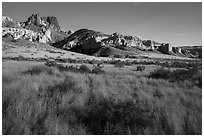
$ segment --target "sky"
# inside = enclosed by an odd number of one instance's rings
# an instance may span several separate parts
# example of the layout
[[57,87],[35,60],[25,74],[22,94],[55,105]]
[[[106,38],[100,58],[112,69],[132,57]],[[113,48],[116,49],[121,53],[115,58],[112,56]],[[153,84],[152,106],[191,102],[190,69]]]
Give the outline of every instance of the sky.
[[116,32],[126,35],[138,36],[144,39],[149,39],[154,40],[158,42],[170,42],[173,46],[190,45],[202,45],[202,2],[187,2],[183,3],[173,2],[169,3],[165,2],[164,3],[158,2],[134,2],[114,2],[110,3],[100,2],[93,3],[87,2],[84,3],[80,2],[75,3],[67,2],[43,2],[45,3],[39,2],[33,3],[29,2],[25,3],[15,2],[2,2],[2,15],[10,17],[17,21],[26,21],[28,17],[34,14],[40,14],[40,16],[55,16],[58,20],[60,26],[63,31],[71,30],[75,31],[82,28],[85,28],[103,32],[109,34]]

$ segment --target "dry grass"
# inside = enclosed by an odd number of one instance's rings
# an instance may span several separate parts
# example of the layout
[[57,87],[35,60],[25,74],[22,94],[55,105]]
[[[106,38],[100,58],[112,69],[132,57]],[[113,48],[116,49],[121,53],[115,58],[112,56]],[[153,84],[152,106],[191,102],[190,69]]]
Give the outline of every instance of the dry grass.
[[2,87],[3,96],[2,99],[2,112],[3,116],[2,121],[2,130],[3,134],[72,134],[202,134],[202,89],[189,80],[176,82],[170,82],[164,79],[157,79],[149,78],[141,73],[127,72],[123,73],[119,71],[116,73],[107,73],[98,75],[94,74],[68,72],[60,71],[55,68],[43,66],[37,66],[38,73],[32,75],[25,70],[18,69],[18,71],[6,70],[3,66]]

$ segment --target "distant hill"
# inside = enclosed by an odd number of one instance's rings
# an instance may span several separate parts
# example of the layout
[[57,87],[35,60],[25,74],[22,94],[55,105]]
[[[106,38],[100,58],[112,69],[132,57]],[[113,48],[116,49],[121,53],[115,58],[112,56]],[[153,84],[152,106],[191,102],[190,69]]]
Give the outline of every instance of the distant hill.
[[112,57],[134,57],[146,54],[151,52],[155,55],[160,56],[168,55],[173,56],[193,58],[202,58],[202,46],[196,46],[192,47],[190,46],[174,47],[169,43],[158,42],[153,40],[144,40],[137,36],[123,35],[118,33],[108,34],[98,31],[86,29],[80,29],[74,32],[70,30],[65,32],[61,28],[56,17],[52,16],[46,17],[42,17],[38,14],[33,14],[24,22],[15,21],[12,18],[5,16],[2,17],[2,36],[8,38],[13,38],[14,40],[21,39],[28,40],[34,42],[46,43],[58,48],[75,52],[93,56]]
[[183,54],[186,54],[195,58],[202,58],[202,46],[182,46],[180,47]]

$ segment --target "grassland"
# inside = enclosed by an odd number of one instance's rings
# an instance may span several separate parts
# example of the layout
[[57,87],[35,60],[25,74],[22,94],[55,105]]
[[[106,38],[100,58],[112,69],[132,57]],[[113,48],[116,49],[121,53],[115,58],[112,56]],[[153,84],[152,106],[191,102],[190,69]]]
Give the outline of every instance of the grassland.
[[[201,70],[192,70],[187,68],[183,69],[169,68],[161,68],[157,65],[145,65],[145,70],[141,71],[135,71],[137,65],[117,67],[105,64],[103,69],[105,73],[96,74],[77,71],[61,70],[57,67],[52,67],[44,66],[45,62],[19,61],[3,60],[2,77],[2,134],[46,134],[51,135],[70,134],[74,135],[85,134],[87,135],[92,134],[146,134],[202,134],[202,79]],[[92,69],[92,64],[86,64],[91,71]],[[69,63],[66,65],[78,66]],[[186,75],[185,79],[181,78]]]

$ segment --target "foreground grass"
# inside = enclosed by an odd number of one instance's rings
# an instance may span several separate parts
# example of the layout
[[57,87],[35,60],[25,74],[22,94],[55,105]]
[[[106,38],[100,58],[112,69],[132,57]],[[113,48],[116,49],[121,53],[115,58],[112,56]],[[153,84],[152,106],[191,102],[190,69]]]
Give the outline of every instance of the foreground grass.
[[78,73],[66,71],[61,71],[54,67],[49,67],[41,65],[28,70],[13,74],[9,72],[3,74],[2,79],[3,83],[2,92],[2,112],[3,116],[2,121],[2,130],[3,134],[86,134],[202,134],[202,89],[193,82],[189,80],[175,82],[171,82],[165,79],[160,79],[150,78],[143,76],[134,75],[130,72],[129,74],[115,73],[107,73],[98,75],[86,73]]

